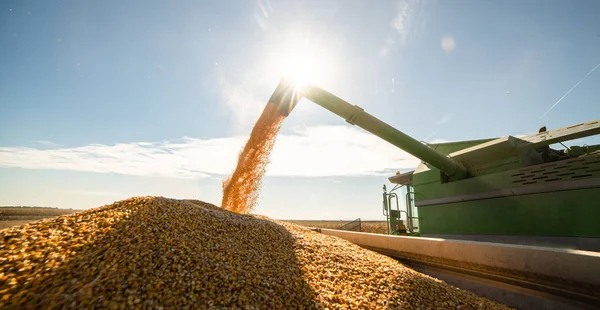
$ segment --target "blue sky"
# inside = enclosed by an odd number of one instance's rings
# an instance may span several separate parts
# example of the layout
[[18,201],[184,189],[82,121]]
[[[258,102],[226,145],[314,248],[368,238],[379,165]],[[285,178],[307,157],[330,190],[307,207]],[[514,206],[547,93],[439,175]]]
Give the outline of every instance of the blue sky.
[[[0,205],[38,205],[86,209],[136,195],[160,195],[177,198],[195,198],[220,204],[222,179],[234,169],[235,160],[253,124],[276,85],[287,63],[309,53],[317,84],[418,139],[429,141],[450,141],[535,133],[540,126],[555,128],[600,118],[600,72],[592,71],[600,62],[600,2],[596,1],[306,1],[254,1],[1,1],[0,11]],[[412,169],[418,161],[307,101],[302,101],[284,123],[256,212],[275,218],[304,219],[381,219],[380,190],[392,171]],[[599,143],[589,138],[582,143]]]

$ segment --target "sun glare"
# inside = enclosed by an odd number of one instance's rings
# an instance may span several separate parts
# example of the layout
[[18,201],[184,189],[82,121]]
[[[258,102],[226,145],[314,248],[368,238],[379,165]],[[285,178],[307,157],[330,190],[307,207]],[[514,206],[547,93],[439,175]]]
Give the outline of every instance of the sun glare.
[[295,85],[300,87],[304,85],[311,84],[319,85],[327,82],[329,77],[332,73],[331,60],[321,51],[304,47],[290,47],[280,51],[277,56],[271,62],[273,72],[282,77],[292,81]]
[[305,49],[300,49],[302,50],[295,51],[290,55],[288,55],[285,63],[282,68],[282,72],[283,76],[289,79],[299,86],[317,82],[319,78],[323,76],[322,70],[324,67],[321,59],[315,55],[314,51],[312,51]]

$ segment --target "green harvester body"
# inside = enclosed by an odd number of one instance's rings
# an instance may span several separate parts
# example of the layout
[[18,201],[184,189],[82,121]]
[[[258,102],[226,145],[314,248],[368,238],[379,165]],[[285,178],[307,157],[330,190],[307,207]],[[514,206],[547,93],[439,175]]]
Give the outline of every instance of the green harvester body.
[[345,119],[349,123],[360,127],[422,160],[415,170],[392,176],[388,180],[396,186],[388,192],[385,185],[383,195],[383,213],[388,218],[389,233],[431,237],[529,245],[553,246],[600,251],[600,145],[584,146],[571,146],[563,150],[551,149],[551,145],[600,134],[600,120],[592,121],[554,130],[541,130],[536,134],[518,138],[513,136],[438,144],[426,144],[407,135],[367,113],[361,108],[351,104],[320,88],[310,85],[298,88],[283,79],[269,101],[279,106],[282,114],[287,116],[303,96]]

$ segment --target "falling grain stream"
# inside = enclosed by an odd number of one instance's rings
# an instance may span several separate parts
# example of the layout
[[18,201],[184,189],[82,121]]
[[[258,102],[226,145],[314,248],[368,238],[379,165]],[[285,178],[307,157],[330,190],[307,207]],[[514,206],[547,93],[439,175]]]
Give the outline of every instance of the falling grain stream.
[[266,106],[256,123],[246,144],[239,155],[236,170],[223,183],[223,197],[221,206],[226,209],[238,213],[248,213],[252,211],[256,205],[262,182],[276,138],[284,118],[273,103],[269,102]]

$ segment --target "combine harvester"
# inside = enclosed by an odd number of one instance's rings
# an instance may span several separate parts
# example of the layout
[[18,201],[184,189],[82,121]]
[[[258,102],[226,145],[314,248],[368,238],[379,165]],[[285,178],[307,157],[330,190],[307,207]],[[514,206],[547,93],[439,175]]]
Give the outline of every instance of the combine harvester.
[[283,79],[268,102],[277,105],[284,116],[288,116],[300,99],[305,98],[340,116],[349,123],[360,127],[420,159],[422,163],[413,171],[392,176],[388,180],[395,185],[389,192],[383,187],[383,213],[388,219],[389,235],[383,235],[324,229],[314,229],[324,234],[340,237],[361,246],[398,259],[417,270],[489,298],[518,308],[569,309],[600,308],[600,145],[567,147],[563,150],[551,149],[551,145],[600,134],[600,120],[592,121],[554,130],[540,129],[539,133],[519,138],[511,136],[499,138],[427,145],[409,136],[367,113],[363,110],[314,85],[297,86]]

